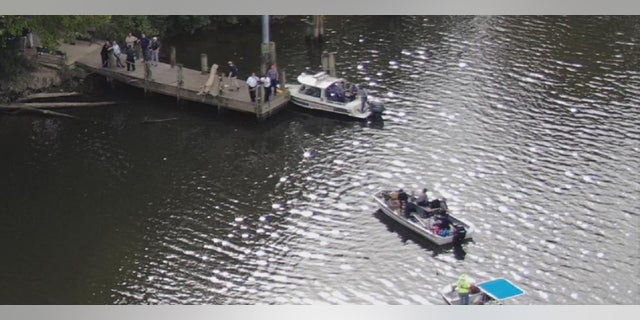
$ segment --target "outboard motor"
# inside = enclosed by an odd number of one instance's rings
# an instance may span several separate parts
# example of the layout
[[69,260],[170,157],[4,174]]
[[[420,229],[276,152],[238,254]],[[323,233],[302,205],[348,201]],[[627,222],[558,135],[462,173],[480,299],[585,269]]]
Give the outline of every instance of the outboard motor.
[[374,119],[381,119],[382,115],[385,110],[384,103],[381,101],[377,99],[370,99],[367,103]]
[[454,235],[453,244],[456,245],[460,245],[463,243],[466,236],[466,232],[467,232],[464,226],[459,224],[455,224],[457,225],[454,225]]

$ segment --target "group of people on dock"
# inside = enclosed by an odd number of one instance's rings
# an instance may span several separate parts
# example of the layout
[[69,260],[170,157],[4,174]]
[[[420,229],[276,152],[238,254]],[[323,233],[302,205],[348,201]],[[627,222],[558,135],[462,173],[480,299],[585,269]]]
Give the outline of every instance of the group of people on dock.
[[264,90],[264,94],[263,101],[268,102],[272,94],[275,96],[277,95],[277,91],[279,79],[277,68],[275,64],[272,64],[269,69],[262,77],[258,77],[254,71],[247,79],[246,82],[248,86],[249,94],[252,102],[256,102],[256,92],[259,86],[263,86]]
[[[146,37],[146,34],[142,33],[140,38],[136,37],[130,32],[125,38],[124,42],[126,46],[124,50],[126,57],[127,71],[135,71],[135,61],[138,54],[136,52],[139,45],[141,52],[141,57],[144,62],[149,62],[153,66],[158,66],[159,60],[160,42],[156,36],[151,39]],[[102,67],[107,68],[111,67],[110,63],[110,55],[114,55],[115,67],[124,68],[121,57],[123,51],[116,40],[111,41],[106,41],[103,45],[101,52]]]

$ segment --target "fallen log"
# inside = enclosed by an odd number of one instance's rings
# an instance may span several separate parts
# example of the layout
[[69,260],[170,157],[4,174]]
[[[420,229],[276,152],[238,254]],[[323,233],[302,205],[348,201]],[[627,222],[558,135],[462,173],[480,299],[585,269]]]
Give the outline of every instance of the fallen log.
[[101,102],[24,102],[20,105],[28,106],[34,108],[52,109],[59,108],[84,107],[102,106],[107,105],[111,105],[119,103],[115,101],[105,101]]
[[178,120],[180,118],[174,118],[156,119],[152,119],[144,118],[144,120],[139,123],[143,124],[156,123],[168,121]]
[[64,113],[56,112],[48,110],[30,107],[28,106],[14,104],[10,106],[8,106],[0,105],[0,110],[9,110],[14,111],[13,114],[17,113],[21,111],[26,111],[43,114],[46,115],[63,117],[76,119],[80,119],[81,118],[75,116]]
[[56,98],[61,97],[78,96],[82,94],[78,92],[60,92],[58,93],[37,93],[15,100],[18,102],[22,102],[36,99],[47,98]]

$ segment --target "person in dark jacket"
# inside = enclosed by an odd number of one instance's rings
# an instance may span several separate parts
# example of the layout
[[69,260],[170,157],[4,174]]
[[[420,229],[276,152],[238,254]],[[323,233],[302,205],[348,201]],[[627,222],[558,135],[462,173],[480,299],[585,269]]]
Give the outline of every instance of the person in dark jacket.
[[110,49],[109,42],[105,42],[101,50],[101,54],[102,66],[103,68],[107,68],[109,65],[109,56]]
[[142,51],[142,57],[145,62],[150,60],[150,50],[149,52],[150,41],[146,36],[144,33],[141,35],[140,44]]
[[135,71],[135,51],[132,45],[128,45],[126,52],[127,71]]

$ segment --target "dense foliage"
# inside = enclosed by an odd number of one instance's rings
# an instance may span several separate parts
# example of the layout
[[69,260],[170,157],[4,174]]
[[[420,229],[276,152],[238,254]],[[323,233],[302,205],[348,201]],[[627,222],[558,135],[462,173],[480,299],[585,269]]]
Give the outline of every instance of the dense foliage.
[[114,39],[122,41],[130,31],[139,36],[143,32],[150,36],[159,36],[164,37],[182,33],[193,33],[202,28],[244,22],[259,21],[259,16],[217,16],[153,15],[149,16],[137,15],[94,16],[90,15],[37,15],[32,16],[16,15],[0,16],[0,80],[9,80],[19,75],[26,67],[26,60],[20,55],[17,49],[19,39],[28,32],[32,32],[38,36],[42,46],[53,50],[57,48],[59,40],[72,41],[79,38],[84,39],[102,39],[109,40]]

